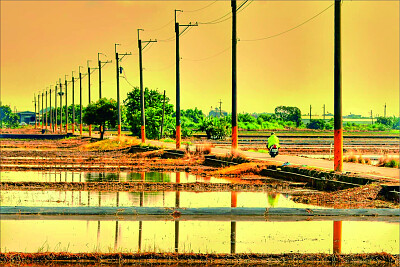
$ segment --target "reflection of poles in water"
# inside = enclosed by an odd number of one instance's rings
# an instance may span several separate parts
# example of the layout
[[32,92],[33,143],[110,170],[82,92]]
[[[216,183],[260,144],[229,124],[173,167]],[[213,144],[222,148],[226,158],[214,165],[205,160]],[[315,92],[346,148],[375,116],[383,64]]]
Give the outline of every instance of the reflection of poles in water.
[[118,225],[119,221],[117,219],[115,229],[115,238],[114,247],[114,251],[116,251],[118,246]]
[[340,254],[341,252],[342,232],[342,221],[334,221],[333,224],[333,253],[335,253]]
[[[177,254],[179,247],[179,221],[180,220],[176,219],[175,224],[175,251]],[[178,208],[180,207],[180,193],[177,189],[176,194],[176,198],[175,207]],[[176,175],[176,183],[180,183],[180,172],[177,172]]]
[[67,182],[67,172],[65,172],[65,182]]
[[[179,208],[180,204],[180,191],[176,190],[176,202],[175,204],[176,208]],[[176,182],[177,184],[180,183],[180,172],[177,172],[176,175]]]
[[138,245],[138,252],[141,252],[142,236],[142,221],[139,221],[139,230]]
[[74,203],[74,191],[71,191],[71,196],[72,194],[71,200],[72,198],[72,204],[71,204],[73,207]]
[[[231,242],[230,253],[236,253],[236,221],[231,221],[231,236],[230,234],[231,240],[230,240]],[[233,208],[237,207],[237,192],[232,191],[231,194],[231,208]]]
[[[118,225],[119,221],[117,219],[116,221],[115,236],[114,250],[116,251],[118,246]],[[117,192],[116,195],[116,205],[118,208],[119,204],[119,192]]]
[[81,178],[82,174],[81,172],[79,175],[79,182],[81,182]]
[[175,222],[175,250],[176,254],[178,252],[179,244],[179,222],[177,219]]
[[100,247],[99,249],[100,243],[100,220],[98,221],[97,232],[97,247],[98,251],[100,251]]
[[[138,252],[141,252],[142,240],[142,221],[139,221],[139,229],[138,246]],[[140,207],[143,207],[144,191],[143,191],[141,192],[140,193],[140,198],[139,203]],[[145,181],[145,172],[141,173],[141,180],[144,181]]]
[[72,182],[74,182],[74,172],[72,170]]

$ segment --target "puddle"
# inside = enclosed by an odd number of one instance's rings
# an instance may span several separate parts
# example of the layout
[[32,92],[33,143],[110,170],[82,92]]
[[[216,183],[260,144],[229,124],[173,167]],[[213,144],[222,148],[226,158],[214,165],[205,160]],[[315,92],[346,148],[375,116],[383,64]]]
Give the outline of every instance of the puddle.
[[184,183],[202,182],[217,183],[229,183],[236,181],[232,179],[198,176],[184,172],[177,173],[169,172],[149,172],[145,173],[131,172],[121,172],[117,173],[109,172],[85,172],[55,171],[2,171],[0,174],[0,180],[4,182],[110,182],[114,181],[125,182],[138,182],[142,181],[149,182],[169,182],[173,183],[177,182]]
[[[75,220],[71,221],[61,220],[2,220],[0,228],[1,232],[0,243],[2,252],[55,252],[66,251],[74,253],[81,252],[151,252],[224,253],[333,253],[334,221],[273,222],[267,221],[250,222],[242,221],[235,222],[217,221],[92,221]],[[343,221],[340,234],[335,232],[335,236],[341,236],[341,252],[346,254],[351,253],[367,253],[384,252],[397,254],[399,246],[399,223],[352,221]]]
[[0,200],[1,206],[19,206],[42,207],[78,207],[85,206],[130,207],[134,206],[155,207],[176,207],[178,202],[178,207],[187,208],[214,207],[231,207],[233,198],[237,207],[275,207],[320,209],[324,207],[320,207],[293,202],[289,194],[269,194],[265,192],[191,192],[178,191],[176,192],[171,191],[163,192],[108,192],[86,191],[0,191]]

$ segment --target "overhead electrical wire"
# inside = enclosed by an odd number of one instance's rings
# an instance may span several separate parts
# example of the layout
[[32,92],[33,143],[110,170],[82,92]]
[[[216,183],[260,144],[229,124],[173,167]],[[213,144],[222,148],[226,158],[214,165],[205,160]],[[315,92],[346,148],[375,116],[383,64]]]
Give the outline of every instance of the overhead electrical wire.
[[166,24],[158,28],[154,29],[149,29],[151,30],[146,29],[146,32],[153,32],[158,31],[162,29],[163,29],[169,25],[173,22],[174,22],[174,19],[171,20]]
[[197,12],[203,10],[216,3],[218,0],[216,0],[211,3],[201,8],[194,10],[188,10],[190,11],[185,10],[184,12],[190,12],[188,13]]
[[145,69],[146,71],[155,72],[163,71],[169,69],[174,66],[175,66],[176,63],[174,61],[174,63],[159,69],[150,69],[152,68],[148,69],[148,68]]
[[[228,13],[218,18],[211,21],[205,22],[198,22],[198,24],[206,25],[218,24],[223,22],[229,20],[232,16],[231,12],[228,12]],[[254,0],[244,0],[236,10],[238,14],[239,13],[249,6]],[[247,2],[247,6],[246,4]],[[227,17],[228,16],[230,17]]]
[[126,77],[126,74],[124,69],[122,69],[123,75],[124,76],[120,76],[124,78],[129,85],[133,88],[135,88],[128,80]]
[[245,42],[255,41],[259,41],[268,39],[276,37],[284,34],[298,28],[312,20],[320,15],[326,11],[334,5],[335,4],[332,4],[317,14],[303,22],[289,29],[279,33],[272,35],[260,38],[252,39],[240,39],[240,41]]
[[224,53],[225,52],[229,51],[231,48],[231,46],[228,47],[221,51],[211,56],[209,56],[205,58],[197,59],[183,58],[183,60],[194,61],[202,61],[210,59],[220,55]]

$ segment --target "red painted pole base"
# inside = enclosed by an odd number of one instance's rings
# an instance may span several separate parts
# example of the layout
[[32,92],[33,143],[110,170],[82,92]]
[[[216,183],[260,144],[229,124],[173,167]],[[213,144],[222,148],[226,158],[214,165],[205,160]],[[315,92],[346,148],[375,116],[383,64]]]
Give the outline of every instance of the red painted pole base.
[[237,150],[238,148],[238,130],[237,126],[233,126],[232,129],[232,150]]
[[141,126],[141,139],[142,143],[145,143],[146,139],[145,132],[145,126]]
[[334,170],[337,172],[342,172],[343,170],[343,130],[341,129],[336,129],[338,130],[334,130]]
[[180,149],[181,145],[181,126],[179,125],[180,126],[176,126],[176,149]]

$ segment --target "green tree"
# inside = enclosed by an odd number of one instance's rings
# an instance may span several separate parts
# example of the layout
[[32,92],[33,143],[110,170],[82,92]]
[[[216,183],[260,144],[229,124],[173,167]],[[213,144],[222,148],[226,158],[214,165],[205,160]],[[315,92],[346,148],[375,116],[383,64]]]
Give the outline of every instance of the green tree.
[[3,125],[9,128],[17,127],[19,123],[19,117],[17,114],[13,113],[10,107],[5,105],[1,105],[0,108],[0,126],[3,127]]
[[185,118],[186,125],[189,127],[197,127],[200,122],[204,119],[205,115],[203,112],[195,107],[195,109],[193,109],[181,110],[181,118]]
[[291,121],[295,122],[297,127],[299,127],[302,123],[301,117],[301,113],[300,109],[296,107],[283,106],[279,106],[275,108],[275,113],[276,117],[284,121]]
[[313,119],[305,126],[309,129],[318,129],[322,130],[326,128],[326,124],[324,120],[322,119]]
[[380,116],[382,117],[377,117],[376,119],[376,123],[385,125],[386,126],[392,128],[395,122],[396,117],[384,117]]
[[89,104],[85,109],[82,119],[84,123],[94,125],[98,125],[100,129],[100,139],[103,139],[104,135],[105,127],[115,127],[117,123],[118,118],[117,109],[117,103],[114,99],[101,98],[97,102]]
[[227,137],[227,136],[231,134],[231,118],[232,117],[229,116],[220,118],[212,117],[208,117],[206,118],[201,122],[199,130],[201,131],[205,131],[208,139],[223,139]]
[[[145,88],[144,92],[145,108],[145,118],[146,136],[151,139],[157,139],[159,136],[162,119],[163,101],[163,95],[156,90]],[[141,136],[141,119],[140,96],[140,89],[136,86],[132,91],[128,93],[127,98],[124,102],[126,109],[126,117],[127,123],[130,127],[132,134],[136,136]],[[163,131],[166,136],[172,136],[175,132],[174,119],[172,115],[174,113],[172,104],[169,104],[169,99],[167,96],[165,100],[164,126]]]

